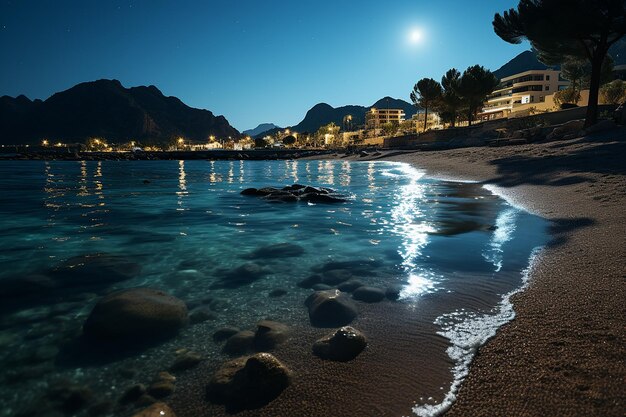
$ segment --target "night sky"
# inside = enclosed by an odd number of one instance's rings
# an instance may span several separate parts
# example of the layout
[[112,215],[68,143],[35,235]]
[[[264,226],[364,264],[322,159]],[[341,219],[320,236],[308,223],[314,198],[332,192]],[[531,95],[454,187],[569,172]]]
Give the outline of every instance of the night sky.
[[507,44],[493,33],[491,23],[494,13],[517,6],[518,0],[440,1],[405,0],[387,1],[281,1],[265,0],[183,1],[161,0],[129,1],[50,1],[0,1],[0,94],[45,99],[55,92],[67,89],[78,83],[103,78],[116,78],[126,87],[155,84],[165,95],[175,95],[189,105],[222,114],[239,130],[251,128],[262,122],[271,122],[284,126],[298,123],[310,107],[319,102],[326,102],[334,106],[350,104],[369,105],[386,95],[407,99],[411,88],[418,79],[428,76],[437,79],[450,67],[462,69],[477,63],[494,70],[529,46]]

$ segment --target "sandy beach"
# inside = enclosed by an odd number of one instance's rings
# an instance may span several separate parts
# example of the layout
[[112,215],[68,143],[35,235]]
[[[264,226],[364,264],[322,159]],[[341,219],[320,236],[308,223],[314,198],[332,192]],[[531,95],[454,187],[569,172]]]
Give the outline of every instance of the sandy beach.
[[495,337],[479,350],[455,403],[446,416],[621,416],[626,408],[624,323],[626,294],[624,282],[626,275],[626,130],[622,128],[590,137],[561,141],[514,146],[468,148],[436,152],[390,153],[375,158],[407,162],[425,170],[430,177],[471,180],[491,185],[506,199],[552,221],[552,240],[532,269],[529,288],[512,299],[517,315],[514,321],[500,329]]

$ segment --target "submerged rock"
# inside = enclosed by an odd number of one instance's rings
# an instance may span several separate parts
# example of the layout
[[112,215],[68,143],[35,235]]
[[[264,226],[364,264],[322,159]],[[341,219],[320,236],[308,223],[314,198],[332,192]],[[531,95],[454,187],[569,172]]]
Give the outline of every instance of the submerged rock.
[[214,403],[223,404],[232,409],[253,409],[261,407],[278,397],[290,383],[291,373],[288,368],[272,355],[268,353],[258,353],[252,356],[239,358],[224,364],[214,375],[207,387],[208,398]]
[[259,265],[254,263],[248,263],[230,270],[222,270],[220,278],[215,283],[211,285],[211,288],[217,288],[232,289],[247,285],[260,279],[270,272],[266,270]]
[[319,283],[314,285],[310,288],[316,291],[320,291],[329,290],[333,288],[332,286],[323,283]]
[[317,274],[308,277],[299,282],[297,285],[302,288],[311,288],[316,284],[318,284],[322,282],[322,276]]
[[355,300],[357,300],[370,303],[382,301],[385,297],[385,291],[379,288],[366,286],[362,286],[353,291],[352,296]]
[[395,301],[399,299],[403,287],[399,284],[393,284],[388,287],[385,291],[385,296],[390,300]]
[[113,283],[130,279],[138,275],[141,270],[141,266],[137,263],[123,256],[115,255],[104,253],[97,253],[73,257],[64,262],[50,271],[50,275],[54,280],[57,286],[85,286],[106,284]]
[[339,284],[337,288],[341,291],[346,292],[352,292],[358,288],[363,286],[364,284],[360,281],[355,279],[351,279],[349,280],[344,282],[340,284]]
[[329,285],[335,285],[347,281],[353,277],[352,273],[348,270],[344,269],[335,269],[324,272],[322,278],[322,283]]
[[348,361],[354,359],[367,346],[367,341],[364,335],[360,332],[352,327],[346,326],[316,341],[313,347],[313,352],[318,356],[324,359],[339,361]]
[[254,332],[248,330],[244,330],[237,333],[228,338],[222,350],[225,353],[233,355],[242,354],[252,350],[254,342],[255,334]]
[[125,339],[123,340],[145,341],[145,339],[158,339],[175,334],[187,323],[187,307],[183,301],[164,292],[149,288],[134,288],[120,291],[109,294],[98,302],[87,319],[83,327],[84,334],[90,338],[110,340]]
[[177,356],[173,363],[169,369],[174,372],[186,370],[190,369],[198,365],[203,359],[202,355],[192,351],[186,351]]
[[289,327],[283,323],[267,320],[263,320],[258,323],[254,338],[254,346],[257,351],[265,351],[273,349],[279,344],[287,340],[289,335]]
[[301,246],[290,243],[280,243],[261,247],[248,254],[243,256],[245,259],[265,259],[278,258],[297,257],[302,255],[306,252]]
[[222,327],[213,333],[213,338],[214,342],[218,343],[222,341],[226,340],[232,336],[240,332],[240,329],[235,327]]
[[148,389],[148,394],[157,399],[163,398],[168,396],[172,394],[175,389],[175,385],[170,381],[159,380],[152,383]]
[[357,310],[353,301],[340,291],[335,289],[335,290],[318,291],[312,294],[306,299],[305,304],[308,308],[309,316],[312,325],[319,327],[335,327],[349,324],[357,315]]

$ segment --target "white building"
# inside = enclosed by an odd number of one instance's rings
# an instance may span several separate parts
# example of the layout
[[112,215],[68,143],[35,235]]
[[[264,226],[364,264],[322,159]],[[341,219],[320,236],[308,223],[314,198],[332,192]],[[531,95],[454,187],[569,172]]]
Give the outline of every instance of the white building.
[[528,110],[530,106],[545,107],[541,104],[546,102],[546,97],[551,95],[560,90],[567,88],[570,82],[560,77],[560,71],[554,70],[530,70],[507,77],[503,78],[497,88],[488,98],[479,116],[483,120],[488,120],[508,117],[517,111]]

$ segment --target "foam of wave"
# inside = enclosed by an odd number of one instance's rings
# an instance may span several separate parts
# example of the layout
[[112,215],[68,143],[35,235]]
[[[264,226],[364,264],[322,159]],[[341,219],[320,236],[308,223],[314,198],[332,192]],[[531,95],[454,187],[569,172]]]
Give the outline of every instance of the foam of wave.
[[429,404],[417,405],[411,410],[419,417],[435,417],[444,414],[453,404],[461,384],[468,375],[470,365],[479,347],[493,337],[501,326],[511,321],[515,316],[515,311],[510,300],[513,295],[524,290],[528,286],[530,273],[539,258],[542,248],[538,247],[532,250],[529,260],[529,266],[522,273],[522,286],[506,294],[503,299],[494,310],[494,314],[478,314],[462,311],[447,313],[437,318],[434,322],[442,329],[437,333],[449,339],[452,345],[447,349],[448,356],[454,361],[453,374],[454,379],[447,394],[441,403],[433,405]]

